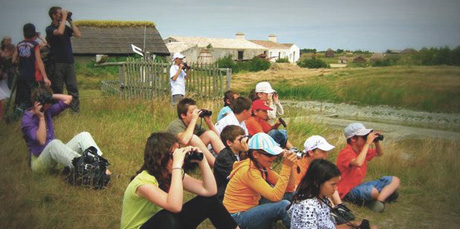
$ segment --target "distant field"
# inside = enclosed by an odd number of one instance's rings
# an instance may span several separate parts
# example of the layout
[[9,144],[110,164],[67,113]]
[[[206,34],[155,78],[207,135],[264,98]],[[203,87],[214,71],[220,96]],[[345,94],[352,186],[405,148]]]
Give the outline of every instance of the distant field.
[[282,99],[311,100],[326,101],[338,103],[342,102],[363,105],[385,105],[434,112],[460,112],[460,67],[442,66],[405,66],[333,69],[304,69],[290,64],[277,64],[269,70],[262,72],[238,74],[233,76],[232,88],[246,94],[260,81],[269,81]]

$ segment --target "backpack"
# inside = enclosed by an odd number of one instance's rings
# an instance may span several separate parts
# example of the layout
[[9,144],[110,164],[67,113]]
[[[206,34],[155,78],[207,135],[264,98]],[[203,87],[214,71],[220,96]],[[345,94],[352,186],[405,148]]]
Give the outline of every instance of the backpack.
[[90,187],[94,189],[100,189],[105,188],[108,184],[110,180],[110,175],[105,174],[108,166],[109,166],[109,162],[104,158],[97,154],[97,150],[95,147],[91,146],[84,151],[80,157],[77,157],[72,160],[72,163],[74,167],[69,174],[67,179],[70,184],[76,186],[85,186]]

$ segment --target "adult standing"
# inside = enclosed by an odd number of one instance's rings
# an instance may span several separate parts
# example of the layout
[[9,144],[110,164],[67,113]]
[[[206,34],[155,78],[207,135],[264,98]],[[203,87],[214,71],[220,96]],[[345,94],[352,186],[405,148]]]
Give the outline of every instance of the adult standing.
[[[63,94],[63,88],[64,82],[68,92],[73,98],[71,106],[71,110],[77,113],[79,112],[79,94],[77,85],[73,52],[70,37],[73,36],[80,38],[81,34],[78,28],[71,18],[72,13],[67,10],[62,10],[61,7],[54,6],[49,9],[49,15],[53,22],[46,29],[47,39],[49,42],[51,49],[51,55],[53,56],[55,64],[55,72],[51,78],[54,93]],[[68,21],[70,26],[66,25]]]
[[189,75],[189,67],[188,69],[186,65],[184,65],[183,60],[185,56],[179,53],[174,53],[173,58],[173,63],[171,67],[170,68],[170,77],[171,93],[172,99],[171,101],[173,105],[177,104],[180,100],[184,98],[185,94],[185,80],[188,79]]

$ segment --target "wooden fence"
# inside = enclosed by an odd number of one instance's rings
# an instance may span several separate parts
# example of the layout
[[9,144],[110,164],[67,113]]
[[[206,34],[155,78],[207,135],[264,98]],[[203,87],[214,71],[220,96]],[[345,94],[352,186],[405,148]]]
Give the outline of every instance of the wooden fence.
[[[97,66],[119,65],[119,81],[102,81],[102,90],[112,94],[117,93],[124,98],[139,98],[150,99],[154,97],[165,96],[170,96],[170,88],[169,71],[171,64],[159,62],[151,60],[141,60],[128,58],[126,62],[98,64]],[[218,98],[223,96],[224,92],[230,89],[231,79],[232,74],[231,69],[225,68],[218,68],[217,65],[204,65],[190,64],[191,69],[189,77],[186,81],[186,95],[192,94],[196,97]]]

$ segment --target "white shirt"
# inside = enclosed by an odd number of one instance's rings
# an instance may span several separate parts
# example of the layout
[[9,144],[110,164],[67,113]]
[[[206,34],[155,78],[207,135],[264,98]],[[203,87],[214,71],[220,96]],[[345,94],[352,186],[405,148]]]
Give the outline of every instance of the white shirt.
[[246,135],[248,135],[248,131],[245,124],[245,120],[240,123],[233,112],[231,113],[230,113],[216,123],[215,126],[219,133],[219,135],[226,126],[231,125],[235,125],[240,126],[244,130]]
[[177,95],[177,94],[181,95],[185,95],[185,79],[186,73],[182,70],[175,82],[173,79],[172,79],[179,69],[179,66],[174,64],[173,64],[170,69],[170,79],[171,91],[171,95]]
[[[291,218],[291,229],[303,229],[301,228],[310,229],[335,229],[336,227],[331,217],[330,212],[330,207],[316,198],[309,199],[303,200],[298,203],[294,203],[287,212]],[[329,203],[329,201],[326,202]]]

